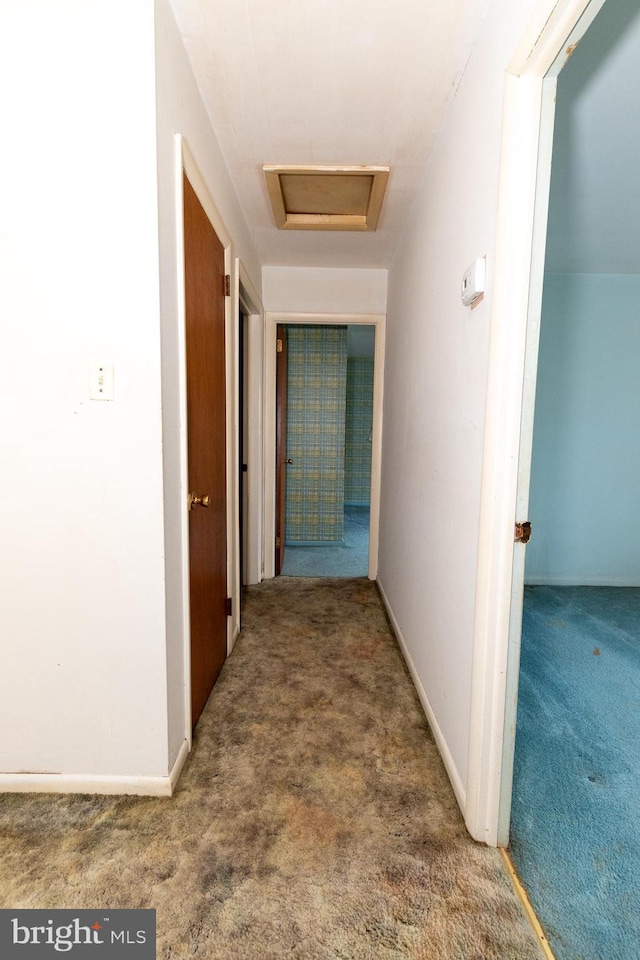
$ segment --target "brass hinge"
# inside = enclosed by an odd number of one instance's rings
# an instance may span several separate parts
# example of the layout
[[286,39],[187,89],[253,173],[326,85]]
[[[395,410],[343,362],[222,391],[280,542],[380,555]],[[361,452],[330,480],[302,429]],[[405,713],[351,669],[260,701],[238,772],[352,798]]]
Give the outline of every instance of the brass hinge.
[[515,542],[528,543],[531,537],[532,527],[529,521],[518,523],[515,524]]
[[226,597],[226,616],[228,617],[232,616],[232,598],[228,597],[227,599]]
[[283,343],[282,339],[277,339],[276,344],[276,352],[278,353],[282,353],[283,351]]
[[275,538],[275,543],[276,549],[280,549],[282,545],[280,536]]
[[231,278],[229,274],[225,274],[225,296],[228,296],[227,297],[231,295]]

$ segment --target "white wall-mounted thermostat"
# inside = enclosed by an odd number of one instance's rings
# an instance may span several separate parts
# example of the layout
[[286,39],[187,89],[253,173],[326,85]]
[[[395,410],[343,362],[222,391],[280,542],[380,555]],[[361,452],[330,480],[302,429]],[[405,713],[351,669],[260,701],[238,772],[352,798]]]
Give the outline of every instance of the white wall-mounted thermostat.
[[483,295],[485,291],[486,271],[486,258],[482,257],[475,260],[471,266],[466,270],[463,276],[461,290],[462,303],[466,306],[471,305]]

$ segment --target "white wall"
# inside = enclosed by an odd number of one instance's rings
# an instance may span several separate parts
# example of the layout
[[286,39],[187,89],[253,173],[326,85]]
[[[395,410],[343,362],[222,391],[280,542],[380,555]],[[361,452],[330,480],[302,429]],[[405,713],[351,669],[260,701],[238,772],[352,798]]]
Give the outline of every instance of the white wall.
[[[3,139],[0,209],[0,401],[3,468],[0,472],[1,570],[0,770],[110,777],[158,777],[168,773],[164,593],[154,48],[152,0],[92,0],[6,0],[0,7],[0,90]],[[93,355],[115,360],[115,398],[111,403],[88,400],[87,359]]]
[[265,266],[262,273],[263,291],[263,303],[265,310],[273,312],[385,314],[387,304],[387,271],[383,269],[313,268]]
[[260,295],[261,273],[256,253],[213,130],[207,116],[172,12],[166,0],[156,0],[158,179],[163,376],[163,438],[164,442],[167,605],[167,664],[169,683],[168,707],[169,711],[170,760],[174,759],[184,738],[184,630],[182,549],[184,502],[181,479],[180,387],[178,273],[182,268],[178,261],[176,242],[180,212],[176,204],[175,134],[182,134],[227,232],[233,238],[233,255],[240,258],[251,282]]
[[640,406],[637,359],[640,355],[640,324],[637,317],[640,300],[640,276],[574,275],[547,275],[545,279],[538,374],[529,514],[535,531],[527,550],[526,580],[531,583],[640,585],[640,552],[632,529],[637,508],[640,471],[640,446],[637,441]]
[[[389,272],[387,360],[386,365],[379,581],[414,670],[414,675],[460,803],[464,809],[469,741],[469,718],[475,593],[492,271],[495,240],[504,74],[535,0],[494,0],[426,172],[424,185]],[[488,291],[484,300],[474,311],[460,305],[460,284],[464,270],[476,257],[487,255]]]
[[640,270],[640,192],[635,185],[635,173],[640,152],[640,124],[629,120],[637,114],[637,98],[640,85],[640,6],[636,0],[608,0],[560,74],[558,85],[546,259],[546,268],[550,273],[632,275]]

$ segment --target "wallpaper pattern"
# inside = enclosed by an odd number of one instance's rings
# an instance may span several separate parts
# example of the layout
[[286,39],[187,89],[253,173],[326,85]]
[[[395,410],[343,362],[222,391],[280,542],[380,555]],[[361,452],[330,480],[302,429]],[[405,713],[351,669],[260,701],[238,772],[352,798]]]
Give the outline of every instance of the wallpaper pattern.
[[293,462],[287,469],[286,541],[292,543],[342,541],[344,534],[345,423],[346,412],[347,327],[288,325],[288,432],[287,453]]
[[373,376],[374,362],[372,358],[349,357],[347,363],[347,378],[345,444],[345,502],[355,504],[368,504],[370,500],[371,472],[371,454],[372,450],[371,435],[373,420]]

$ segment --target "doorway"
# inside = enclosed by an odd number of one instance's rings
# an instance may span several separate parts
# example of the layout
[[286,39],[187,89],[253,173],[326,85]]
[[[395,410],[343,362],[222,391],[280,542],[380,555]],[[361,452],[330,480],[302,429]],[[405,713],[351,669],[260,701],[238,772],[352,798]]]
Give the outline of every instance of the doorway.
[[374,327],[369,325],[298,325],[278,325],[277,454],[276,481],[278,500],[276,543],[276,571],[288,576],[352,577],[367,576],[368,568],[373,416]]
[[[276,479],[278,461],[295,458],[276,453],[276,440],[277,432],[276,371],[278,354],[277,331],[278,326],[297,328],[302,325],[308,327],[346,328],[352,326],[373,328],[373,356],[372,360],[373,380],[372,394],[373,408],[366,440],[371,449],[370,460],[370,500],[369,545],[367,563],[362,575],[375,579],[377,570],[380,488],[380,480],[385,316],[376,314],[356,315],[310,314],[297,315],[267,313],[265,347],[268,360],[265,374],[265,436],[267,444],[265,451],[265,524],[264,557],[265,577],[273,577],[276,571],[277,504]],[[342,525],[340,536],[344,536],[344,496],[341,503],[341,517],[336,518],[335,524]],[[344,439],[341,452],[344,458]],[[359,504],[351,504],[355,509]]]
[[637,304],[640,293],[640,245],[629,225],[640,202],[635,184],[640,145],[640,124],[633,122],[632,92],[640,85],[637,51],[640,40],[640,9],[629,0],[608,0],[558,79],[531,463],[529,513],[534,532],[526,558],[510,842],[511,855],[558,956],[635,956],[640,930],[636,911],[629,909],[640,887],[640,839],[636,798],[640,789],[640,722],[635,704],[640,681],[640,551],[629,533],[629,517],[635,515],[640,454],[636,439],[640,402],[635,361],[640,352]]

